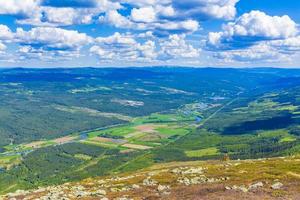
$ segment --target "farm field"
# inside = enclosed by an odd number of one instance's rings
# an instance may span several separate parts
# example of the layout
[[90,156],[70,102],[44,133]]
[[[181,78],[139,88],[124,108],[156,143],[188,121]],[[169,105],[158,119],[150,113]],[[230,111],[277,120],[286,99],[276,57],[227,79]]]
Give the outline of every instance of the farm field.
[[[233,160],[246,159],[255,159],[295,155],[300,152],[300,128],[299,123],[300,89],[298,85],[298,79],[289,79],[285,82],[288,86],[283,85],[279,86],[272,82],[267,85],[261,85],[260,89],[255,89],[259,83],[256,69],[251,71],[223,71],[218,79],[211,79],[198,74],[195,78],[204,84],[195,86],[183,78],[181,85],[177,83],[173,76],[180,78],[176,73],[166,74],[158,69],[149,69],[147,78],[140,75],[141,71],[137,71],[137,78],[126,77],[118,82],[114,79],[105,80],[106,75],[101,75],[100,71],[96,70],[93,78],[80,79],[79,83],[70,82],[64,83],[53,80],[53,88],[47,89],[51,96],[68,95],[57,99],[49,99],[47,105],[40,105],[42,109],[55,109],[49,112],[49,116],[39,116],[42,121],[38,121],[32,126],[55,127],[55,131],[43,136],[45,129],[35,127],[34,131],[41,130],[41,134],[30,133],[30,137],[23,137],[29,133],[21,132],[15,135],[11,131],[9,139],[1,144],[0,153],[0,193],[3,194],[21,189],[25,190],[78,181],[88,178],[103,176],[113,176],[120,173],[130,173],[156,165],[172,162],[204,161],[229,159]],[[258,71],[266,74],[265,80],[278,79],[293,76],[287,70],[286,75]],[[237,81],[230,78],[230,73],[241,73],[250,78],[251,82],[245,79]],[[39,90],[35,88],[31,96],[27,96],[25,102],[36,101],[43,97],[36,94]],[[57,120],[61,117],[65,119],[64,123],[58,122],[56,126],[52,126],[51,115]],[[56,84],[64,84],[68,92],[54,90]],[[166,82],[156,77],[163,75],[173,77]],[[186,68],[186,75],[193,77],[195,72]],[[8,87],[20,87],[20,84],[13,84]],[[224,84],[224,76],[230,85]],[[9,111],[1,111],[2,116]],[[254,80],[258,81],[256,85],[252,85]],[[29,83],[22,82],[23,87]],[[214,85],[210,85],[210,81],[214,81]],[[120,76],[122,70],[117,72]]]
[[253,200],[300,200],[300,1],[292,0],[144,0],[0,0],[0,200]]
[[146,117],[140,117],[133,119],[131,123],[124,125],[120,125],[116,127],[109,127],[102,130],[94,131],[85,131],[82,133],[76,133],[56,139],[50,140],[36,141],[25,144],[15,145],[9,145],[4,147],[4,152],[0,153],[0,157],[3,161],[0,167],[4,168],[10,164],[11,157],[21,157],[22,154],[25,154],[41,148],[60,145],[77,142],[106,147],[112,147],[124,150],[128,149],[135,150],[144,150],[170,142],[179,137],[181,137],[187,134],[194,129],[195,129],[198,123],[196,117],[197,119],[199,113],[194,113],[191,111],[189,115],[184,116],[178,111],[174,111],[178,113],[170,114],[160,114],[156,113]]

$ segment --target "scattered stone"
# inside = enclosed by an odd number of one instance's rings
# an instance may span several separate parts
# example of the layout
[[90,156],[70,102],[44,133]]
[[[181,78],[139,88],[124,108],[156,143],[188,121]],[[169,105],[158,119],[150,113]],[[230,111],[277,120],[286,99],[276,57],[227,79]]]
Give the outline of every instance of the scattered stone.
[[247,189],[245,186],[241,186],[239,187],[240,191],[241,191],[245,193],[249,192],[248,191],[248,187]]
[[284,185],[280,182],[278,182],[274,183],[271,187],[272,189],[277,190],[282,188],[283,186]]
[[192,168],[188,167],[182,167],[180,168],[176,168],[170,171],[173,172],[171,173],[178,174],[186,175],[199,174],[203,174],[203,172],[204,168],[200,167],[190,167]]
[[18,190],[13,193],[9,193],[6,195],[10,198],[11,198],[15,197],[29,194],[29,191],[19,190]]
[[261,182],[257,182],[257,183],[250,185],[248,189],[251,190],[256,190],[256,189],[264,186],[265,185]]
[[189,185],[193,185],[207,183],[215,183],[227,180],[229,179],[229,177],[213,178],[208,178],[204,175],[202,173],[202,175],[195,177],[187,178],[189,177],[183,176],[178,178],[177,181],[178,182],[187,186]]
[[121,190],[117,188],[110,188],[110,191],[113,192],[119,192]]
[[139,189],[141,187],[139,185],[135,184],[133,184],[132,187],[132,189]]
[[170,195],[172,193],[169,191],[164,191],[163,190],[162,195]]
[[171,170],[172,173],[177,174],[181,173],[181,170],[178,168],[174,168],[176,169]]
[[220,180],[222,181],[226,181],[230,179],[229,177],[221,177]]
[[203,183],[205,178],[203,177],[196,177],[189,180],[191,181],[188,182],[191,182],[189,183],[193,185],[202,183],[202,181]]
[[105,190],[100,189],[94,192],[94,194],[98,196],[103,196],[107,194]]
[[190,179],[189,179],[186,177],[182,178],[182,177],[177,180],[177,181],[182,184],[187,185],[185,186],[191,185]]
[[170,189],[170,187],[165,185],[158,185],[157,191],[158,190],[160,192],[162,192]]
[[88,196],[88,193],[84,191],[77,191],[75,194],[75,196],[79,198],[79,197],[83,197]]
[[197,168],[191,168],[187,170],[183,171],[182,170],[182,174],[203,174],[203,168],[201,167]]
[[157,181],[154,180],[149,177],[143,180],[143,185],[148,186],[153,186],[157,185]]
[[107,182],[103,180],[100,180],[99,179],[98,184],[105,184]]
[[134,200],[132,198],[126,197],[120,197],[118,198],[114,199],[116,200]]
[[232,187],[226,186],[225,189],[229,190],[233,190],[240,191],[246,193],[248,192],[248,187],[247,189],[244,185],[240,186],[233,185]]
[[226,191],[227,190],[231,190],[232,188],[229,186],[225,186]]
[[133,188],[126,186],[128,187],[123,187],[119,190],[122,191],[129,191]]

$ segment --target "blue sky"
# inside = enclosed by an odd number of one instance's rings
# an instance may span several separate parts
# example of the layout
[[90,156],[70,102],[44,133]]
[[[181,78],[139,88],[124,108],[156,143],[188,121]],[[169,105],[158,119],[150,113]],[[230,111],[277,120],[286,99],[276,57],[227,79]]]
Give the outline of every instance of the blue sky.
[[300,2],[296,0],[179,0],[21,0],[0,0],[0,67],[85,67],[90,66],[97,67],[116,66],[120,67],[131,66],[163,66],[227,67],[300,67]]

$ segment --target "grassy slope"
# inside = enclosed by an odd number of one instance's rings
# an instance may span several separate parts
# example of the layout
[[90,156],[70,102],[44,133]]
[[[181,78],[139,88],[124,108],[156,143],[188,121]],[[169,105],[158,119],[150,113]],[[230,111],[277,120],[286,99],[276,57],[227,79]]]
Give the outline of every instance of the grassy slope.
[[[109,176],[89,179],[74,183],[70,183],[61,187],[57,187],[56,191],[64,190],[64,195],[68,195],[72,196],[72,190],[67,189],[80,185],[85,188],[83,191],[87,192],[86,199],[100,199],[97,195],[88,194],[100,188],[108,193],[105,196],[111,199],[124,196],[135,199],[147,198],[152,199],[197,199],[200,195],[202,199],[266,199],[297,199],[300,189],[300,170],[299,166],[300,162],[300,157],[295,156],[293,157],[278,158],[255,160],[233,161],[212,161],[174,162],[162,164],[157,164],[145,169],[132,173],[120,174],[113,178]],[[211,180],[220,180],[218,181],[205,182],[186,185],[178,181],[184,177],[190,180],[196,177],[204,177]],[[37,192],[32,191],[25,195],[28,199],[35,199],[47,194],[49,191]],[[174,169],[184,171],[191,169],[203,169],[203,173],[177,174]],[[143,181],[147,178],[157,182],[152,186],[143,185]],[[158,185],[168,186],[167,193],[157,192]],[[275,190],[270,187],[277,182],[284,184],[280,189]],[[226,186],[231,188],[235,186],[245,188],[249,191],[242,191],[239,189],[226,190]],[[250,186],[258,182],[262,182],[262,186],[255,189],[249,189]],[[132,188],[133,185],[139,185],[139,188]],[[120,191],[123,187],[128,189]]]
[[[22,178],[18,184],[22,186],[31,187],[35,187],[46,184],[52,184],[82,179],[82,178],[101,175],[106,175],[123,172],[133,171],[150,166],[156,163],[162,163],[174,161],[183,161],[215,159],[220,159],[226,152],[231,157],[237,159],[255,158],[270,157],[293,154],[299,152],[300,148],[299,142],[297,114],[298,110],[299,100],[296,98],[300,90],[297,88],[293,91],[289,91],[290,95],[286,98],[286,92],[279,92],[274,95],[265,95],[254,98],[242,97],[234,100],[230,100],[222,109],[216,108],[209,112],[199,128],[189,130],[189,134],[184,135],[167,142],[163,145],[147,151],[140,151],[122,154],[117,151],[103,157],[102,154],[94,159],[98,162],[91,162],[77,155],[78,151],[74,157],[64,154],[66,152],[59,152],[59,158],[65,158],[60,163],[63,170],[66,166],[65,163],[69,163],[67,172],[57,173],[50,176],[44,176],[45,173],[38,174],[35,167],[29,168],[31,173],[28,173],[28,165],[16,174]],[[162,123],[164,119],[170,123],[170,116],[161,115],[163,116],[149,116],[144,119],[147,123]],[[125,135],[133,129],[126,127],[124,129],[120,128],[115,128],[109,133],[114,135],[121,136]],[[280,126],[273,128],[269,126],[278,116],[283,117]],[[47,167],[49,174],[53,173],[48,161],[43,164],[37,166],[41,169]],[[55,161],[56,149],[53,155],[46,151],[43,155],[53,157]],[[34,165],[35,156],[31,160],[28,164]],[[268,126],[260,126],[262,120]],[[74,171],[73,169],[78,168],[79,164],[81,171]],[[98,132],[91,134],[91,137],[97,136]],[[144,122],[137,120],[137,126]],[[8,177],[3,177],[4,182],[7,179],[11,181]],[[293,119],[285,121],[287,116]],[[34,184],[28,185],[28,180]],[[235,131],[239,130],[238,135]],[[11,171],[13,175],[16,172]]]

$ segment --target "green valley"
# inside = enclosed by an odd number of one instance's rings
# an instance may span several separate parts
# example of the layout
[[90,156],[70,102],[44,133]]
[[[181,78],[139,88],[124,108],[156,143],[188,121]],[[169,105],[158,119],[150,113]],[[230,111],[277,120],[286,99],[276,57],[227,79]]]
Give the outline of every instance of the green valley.
[[[37,102],[31,105],[32,109],[41,109],[42,114],[46,108],[49,115],[40,115],[38,120],[22,125],[25,132],[19,133],[3,124],[2,136],[9,134],[7,141],[2,141],[0,157],[0,193],[4,194],[21,189],[25,190],[77,181],[100,176],[113,176],[120,173],[130,173],[163,163],[232,159],[255,159],[296,155],[300,153],[300,114],[300,89],[298,85],[298,79],[293,79],[287,82],[288,86],[283,85],[279,86],[272,82],[262,85],[255,75],[265,73],[265,81],[280,80],[295,76],[288,73],[283,76],[274,72],[270,75],[267,69],[264,73],[259,70],[225,70],[218,76],[201,76],[201,69],[181,69],[180,74],[185,73],[195,79],[191,82],[187,79],[182,80],[181,85],[176,82],[182,76],[171,70],[147,68],[142,71],[135,69],[137,78],[127,77],[123,79],[107,79],[109,75],[100,75],[105,72],[109,73],[111,69],[85,69],[90,74],[95,74],[92,79],[86,78],[78,82],[68,81],[63,83],[56,80],[46,83],[54,86],[47,89],[51,98],[36,88],[31,95],[15,96],[15,102],[21,105],[33,102]],[[14,110],[0,112],[8,120],[6,124],[15,117],[14,112],[25,118],[29,116],[36,117],[26,112],[18,112]],[[237,80],[229,78],[231,73],[248,76],[249,80]],[[25,81],[21,87],[33,87],[30,82]],[[21,120],[17,120],[15,128],[20,127]],[[168,76],[169,80],[160,79],[161,76]],[[70,89],[76,87],[84,87],[89,89]],[[59,85],[61,91],[57,91],[55,85]],[[8,87],[20,87],[20,84],[14,85]],[[194,85],[195,80],[199,80],[199,84]],[[7,95],[11,89],[5,88]],[[45,72],[48,76],[52,77],[50,72]],[[91,84],[97,85],[93,90]],[[33,133],[25,126],[31,127]],[[204,69],[209,72],[215,69]],[[158,85],[169,85],[162,88]],[[52,133],[49,127],[55,128]],[[62,88],[68,89],[67,94]],[[206,84],[208,80],[214,83]],[[253,86],[253,80],[258,82]],[[110,82],[114,86],[108,86]]]

